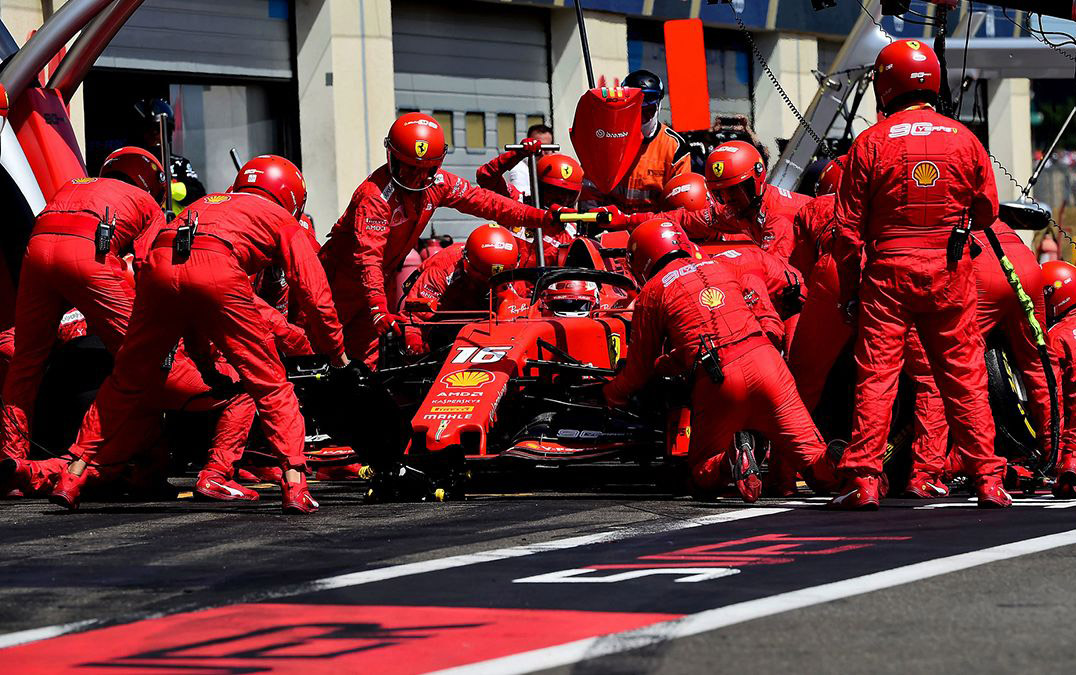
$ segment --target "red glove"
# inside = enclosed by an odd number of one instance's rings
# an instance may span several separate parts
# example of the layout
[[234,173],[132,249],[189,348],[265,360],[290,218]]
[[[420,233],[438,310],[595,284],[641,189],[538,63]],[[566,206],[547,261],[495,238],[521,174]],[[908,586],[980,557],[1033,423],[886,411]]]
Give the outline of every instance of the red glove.
[[375,331],[379,337],[392,331],[398,335],[403,335],[403,330],[402,317],[374,308],[373,320]]
[[406,326],[403,333],[406,353],[413,355],[425,354],[428,350],[425,343],[421,329],[416,326]]
[[629,224],[629,218],[619,210],[619,208],[611,205],[592,209],[589,213],[607,214],[607,219],[600,216],[598,224],[602,227],[607,230],[613,231],[626,229]]
[[557,205],[552,205],[547,209],[549,216],[549,222],[546,224],[563,224],[561,219],[562,215],[575,214],[579,212],[574,208],[564,207]]
[[526,138],[519,142],[523,147],[518,153],[525,156],[539,154],[541,151],[542,142],[536,138]]

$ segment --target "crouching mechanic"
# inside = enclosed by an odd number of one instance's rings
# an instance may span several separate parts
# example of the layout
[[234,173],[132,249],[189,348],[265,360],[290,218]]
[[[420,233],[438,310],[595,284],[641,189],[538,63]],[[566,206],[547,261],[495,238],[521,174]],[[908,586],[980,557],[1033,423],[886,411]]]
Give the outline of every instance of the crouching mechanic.
[[556,213],[534,208],[472,185],[459,177],[441,169],[447,150],[443,129],[432,117],[418,113],[407,113],[394,122],[386,139],[387,163],[372,174],[357,188],[348,207],[334,227],[320,253],[344,330],[348,352],[375,368],[379,337],[390,332],[402,334],[401,318],[390,311],[387,302],[386,280],[398,270],[438,208],[445,206],[510,227],[538,228],[553,225]]
[[[495,274],[517,268],[520,256],[520,242],[511,232],[495,224],[484,224],[472,231],[463,246],[450,247],[425,260],[419,268],[417,278],[404,300],[404,311],[413,318],[429,322],[438,311],[484,310],[489,308],[490,280]],[[414,354],[426,351],[424,335],[418,326],[408,326],[404,333],[407,350]]]
[[947,422],[982,507],[1007,507],[1012,503],[1002,484],[1006,461],[994,453],[995,432],[988,400],[983,339],[977,325],[975,275],[967,244],[972,226],[990,226],[998,216],[997,190],[989,156],[974,135],[963,125],[934,111],[942,72],[936,55],[924,42],[900,39],[882,49],[876,60],[874,89],[883,120],[860,135],[852,145],[838,191],[836,214],[839,229],[835,243],[854,253],[866,245],[866,263],[862,267],[858,253],[841,256],[841,291],[848,292],[860,284],[858,333],[854,351],[858,370],[852,439],[840,467],[848,482],[831,506],[844,509],[876,509],[886,490],[882,465],[909,330],[915,326],[943,398]]
[[692,410],[693,430],[688,459],[696,489],[714,493],[732,478],[745,501],[755,502],[762,488],[757,474],[743,470],[738,460],[726,471],[734,432],[752,428],[766,435],[790,464],[813,481],[831,480],[834,468],[819,433],[796,394],[795,385],[779,353],[767,339],[755,315],[744,301],[742,288],[733,270],[712,260],[701,260],[701,254],[681,229],[669,221],[654,220],[639,226],[631,235],[628,247],[629,261],[638,278],[647,280],[636,301],[632,322],[632,338],[625,368],[602,390],[609,405],[624,406],[629,396],[647,382],[667,340],[671,352],[666,358],[692,378]]
[[1063,435],[1061,439],[1056,482],[1053,489],[1054,497],[1062,499],[1076,499],[1076,312],[1071,312],[1076,305],[1076,267],[1063,261],[1048,261],[1042,265],[1042,279],[1045,294],[1047,319],[1050,323],[1049,342],[1052,354],[1058,363]]
[[283,157],[259,156],[244,164],[229,194],[211,194],[193,204],[173,222],[147,234],[154,238],[138,280],[138,291],[127,337],[118,353],[113,371],[103,384],[87,416],[100,418],[100,435],[87,434],[85,422],[71,453],[77,458],[61,476],[49,499],[70,509],[77,508],[87,464],[96,461],[107,464],[129,450],[129,446],[115,441],[124,434],[126,420],[146,389],[164,376],[160,365],[181,336],[193,354],[205,354],[209,341],[239,373],[241,383],[255,402],[267,442],[282,460],[283,475],[281,482],[284,512],[311,513],[319,507],[306,486],[304,454],[305,426],[293,388],[289,382],[273,342],[270,327],[256,305],[249,277],[275,262],[281,265],[290,287],[305,310],[313,343],[338,368],[348,364],[340,328],[321,266],[297,221],[306,199],[305,183],[298,169]]
[[[540,203],[558,211],[575,209],[583,186],[583,169],[575,159],[563,154],[553,153],[541,157],[537,163],[537,172]],[[522,150],[505,152],[478,169],[476,173],[476,182],[481,187],[520,202],[525,202],[525,195],[507,181],[503,174],[530,155],[541,153],[541,140],[534,138],[527,138],[520,142]],[[560,249],[571,244],[578,234],[574,225],[567,223],[553,223],[543,230],[543,242],[546,264],[555,264]],[[535,232],[515,226],[511,231],[522,240],[531,244],[522,249],[520,267],[537,266],[537,253],[534,244]]]

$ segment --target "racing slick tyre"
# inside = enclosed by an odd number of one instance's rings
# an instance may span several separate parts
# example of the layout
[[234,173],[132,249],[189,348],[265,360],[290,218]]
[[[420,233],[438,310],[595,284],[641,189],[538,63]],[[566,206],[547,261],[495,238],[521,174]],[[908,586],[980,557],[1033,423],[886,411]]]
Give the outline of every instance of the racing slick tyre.
[[43,376],[35,408],[32,435],[34,442],[60,455],[74,442],[83,417],[96,397],[98,388],[111,371],[113,359],[97,336],[87,336],[74,339],[57,347],[51,355]]
[[[851,436],[856,374],[856,367],[850,347],[838,359],[831,371],[819,403],[812,415],[826,442],[838,439],[848,440]],[[893,410],[890,432],[883,460],[883,466],[889,482],[891,495],[902,494],[910,477],[912,466],[912,442],[914,438],[914,408],[915,400],[914,385],[910,378],[902,374]]]
[[995,451],[1012,462],[1019,462],[1039,459],[1038,444],[1034,424],[1029,414],[1027,393],[1021,375],[1013,365],[1013,358],[1006,342],[1001,336],[991,334],[988,338],[985,356],[990,404],[995,422],[996,434]]

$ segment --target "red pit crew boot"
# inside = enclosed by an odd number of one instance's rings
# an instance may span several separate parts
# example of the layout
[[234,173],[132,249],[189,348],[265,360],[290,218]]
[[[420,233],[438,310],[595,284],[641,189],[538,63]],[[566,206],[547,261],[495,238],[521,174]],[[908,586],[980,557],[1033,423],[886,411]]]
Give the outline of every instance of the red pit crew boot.
[[759,474],[759,469],[754,456],[754,445],[750,436],[747,432],[741,432],[736,434],[734,438],[735,448],[730,458],[731,462],[731,474],[740,495],[744,502],[750,504],[756,502],[761,494],[762,484]]
[[1052,490],[1053,496],[1058,499],[1072,499],[1076,498],[1076,454],[1069,454],[1061,463],[1058,469],[1058,478]]
[[88,468],[83,474],[76,476],[65,469],[60,475],[57,483],[48,497],[50,502],[70,510],[77,510],[79,506],[81,489],[87,477]]
[[308,488],[305,475],[301,473],[298,482],[289,482],[284,475],[281,479],[281,485],[283,501],[282,508],[284,513],[297,514],[308,514],[316,512],[319,507],[318,502],[314,499]]
[[196,494],[209,499],[224,501],[256,501],[260,498],[258,492],[227,478],[219,472],[210,470],[202,470],[198,476],[195,488]]
[[24,486],[29,482],[30,469],[26,460],[7,457],[0,461],[0,498],[15,496],[17,490],[19,495],[25,495],[25,490]]
[[932,499],[946,497],[949,495],[949,488],[940,478],[927,473],[918,472],[912,475],[905,491],[905,496],[921,499]]
[[1012,506],[1012,498],[1004,489],[1001,477],[989,475],[991,476],[979,476],[975,483],[975,489],[978,499],[978,506],[981,508],[1004,508]]
[[882,496],[886,490],[885,479],[884,475],[871,475],[867,476],[855,476],[848,481],[840,494],[832,499],[827,505],[831,508],[845,510],[875,510],[879,509]]

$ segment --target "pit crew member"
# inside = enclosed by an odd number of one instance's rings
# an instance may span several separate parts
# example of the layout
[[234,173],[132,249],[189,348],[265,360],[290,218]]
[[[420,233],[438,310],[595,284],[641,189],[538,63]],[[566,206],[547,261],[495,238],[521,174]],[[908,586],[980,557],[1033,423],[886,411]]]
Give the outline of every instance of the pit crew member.
[[127,338],[118,353],[112,374],[107,378],[87,416],[100,418],[100,435],[87,434],[85,425],[71,452],[77,458],[61,476],[49,499],[70,509],[77,508],[86,465],[93,460],[106,465],[130,451],[128,445],[114,441],[125,433],[125,422],[145,390],[163,377],[161,364],[181,336],[191,352],[205,359],[211,343],[238,372],[243,386],[255,402],[268,443],[281,459],[283,508],[286,513],[311,513],[319,507],[306,486],[304,447],[305,426],[292,385],[288,383],[267,324],[257,308],[249,278],[275,261],[281,265],[290,287],[304,307],[314,344],[339,368],[347,365],[342,333],[321,266],[298,222],[306,197],[306,185],[297,167],[280,156],[259,156],[244,164],[229,194],[211,194],[195,203],[169,225],[156,228],[138,281],[139,288]]
[[507,227],[547,227],[553,224],[556,214],[536,209],[475,186],[441,168],[447,149],[443,129],[432,117],[418,113],[407,113],[393,123],[386,139],[387,163],[372,174],[357,188],[347,209],[335,225],[320,253],[344,330],[349,352],[372,367],[376,366],[378,337],[389,332],[402,333],[400,317],[389,310],[386,283],[412,249],[437,208],[445,206],[493,221]]
[[839,465],[848,482],[831,504],[836,509],[876,509],[885,491],[882,464],[908,329],[916,327],[944,401],[947,420],[982,507],[1004,507],[1012,504],[1001,483],[1006,461],[994,454],[994,428],[987,396],[983,339],[976,323],[973,261],[966,250],[970,228],[992,225],[998,214],[997,192],[990,160],[981,144],[965,126],[934,111],[942,72],[936,55],[923,41],[899,39],[881,50],[875,64],[874,89],[883,120],[860,135],[852,145],[837,196],[838,242],[850,254],[842,256],[842,291],[853,291],[861,272],[860,251],[865,244],[866,263],[862,266],[856,358],[858,369],[852,440]]
[[[537,169],[540,204],[556,209],[575,210],[583,184],[583,169],[576,160],[564,154],[542,154],[536,165]],[[535,137],[521,140],[522,150],[503,153],[478,169],[476,173],[476,182],[481,187],[521,202],[526,202],[524,194],[508,182],[505,173],[532,154],[541,154],[541,141]],[[556,261],[559,249],[570,244],[578,234],[576,228],[570,223],[554,223],[543,229],[544,254],[548,265]],[[533,246],[535,231],[515,226],[511,232],[530,245],[521,247],[521,267],[537,266],[537,254]]]
[[1076,498],[1076,313],[1071,311],[1076,305],[1076,267],[1063,261],[1047,261],[1041,266],[1046,302],[1046,313],[1051,325],[1049,329],[1049,343],[1053,356],[1057,359],[1063,424],[1056,483],[1053,489],[1054,497],[1068,499]]
[[682,137],[657,119],[666,93],[662,79],[650,71],[638,70],[629,74],[622,83],[624,88],[639,88],[643,91],[642,124],[643,144],[631,169],[610,194],[601,194],[592,181],[584,179],[583,193],[580,199],[581,208],[592,209],[602,206],[612,206],[625,213],[652,212],[659,208],[664,186],[674,177],[691,171],[690,147]]
[[754,314],[744,301],[743,290],[733,270],[712,260],[705,260],[684,232],[673,223],[657,219],[639,226],[632,234],[628,248],[631,266],[639,278],[647,280],[636,301],[632,322],[632,339],[625,368],[602,390],[609,405],[624,406],[629,396],[647,382],[667,340],[670,349],[668,359],[692,378],[693,433],[688,457],[694,484],[701,491],[715,491],[732,477],[745,501],[752,502],[760,495],[761,483],[755,473],[743,471],[737,459],[730,474],[724,467],[734,432],[749,428],[759,430],[774,442],[776,451],[785,456],[791,465],[817,481],[832,475],[833,467],[819,433],[795,393],[795,387],[780,355],[767,338]]

